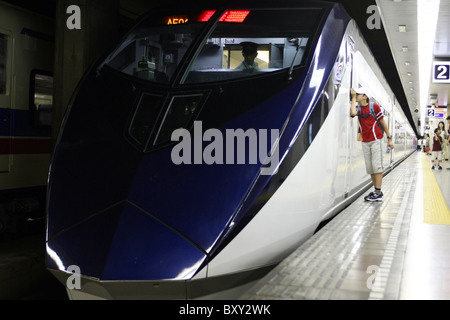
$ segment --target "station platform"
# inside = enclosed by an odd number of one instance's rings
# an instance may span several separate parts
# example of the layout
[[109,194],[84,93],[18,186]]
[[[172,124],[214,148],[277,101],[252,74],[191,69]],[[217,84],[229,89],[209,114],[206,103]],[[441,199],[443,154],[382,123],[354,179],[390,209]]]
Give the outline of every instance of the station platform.
[[387,175],[383,178],[384,201],[373,203],[364,201],[365,193],[332,220],[268,274],[242,295],[240,299],[253,300],[338,300],[342,299],[359,300],[450,299],[450,170],[445,169],[450,166],[448,161],[443,163],[443,170],[432,170],[430,157],[421,152],[415,152]]
[[22,238],[5,241],[0,242],[0,300],[67,300],[66,290],[46,268],[45,263],[45,234],[41,233],[36,233]]

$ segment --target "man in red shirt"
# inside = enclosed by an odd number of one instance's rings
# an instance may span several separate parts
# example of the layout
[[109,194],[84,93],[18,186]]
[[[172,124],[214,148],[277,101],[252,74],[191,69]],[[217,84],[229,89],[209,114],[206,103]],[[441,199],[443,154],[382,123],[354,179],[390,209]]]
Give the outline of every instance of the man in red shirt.
[[[382,140],[384,136],[384,131],[387,135],[389,148],[394,149],[394,145],[392,141],[392,137],[389,132],[389,128],[384,120],[384,115],[379,104],[373,103],[373,109],[375,117],[370,113],[370,94],[368,88],[362,87],[356,90],[351,89],[351,94],[352,100],[350,113],[351,117],[359,116],[360,129],[367,173],[371,175],[375,191],[366,196],[364,200],[373,202],[383,200],[383,194],[381,190],[383,175],[383,155]],[[358,105],[361,105],[361,113],[358,112]],[[380,128],[380,124],[383,129]]]

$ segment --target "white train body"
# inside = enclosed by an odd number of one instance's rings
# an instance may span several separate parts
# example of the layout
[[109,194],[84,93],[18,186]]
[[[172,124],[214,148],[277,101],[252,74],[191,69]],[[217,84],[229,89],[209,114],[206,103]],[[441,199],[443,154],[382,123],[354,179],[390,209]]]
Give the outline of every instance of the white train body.
[[[395,150],[384,155],[384,167],[387,172],[413,152],[415,136],[375,60],[355,23],[351,22],[348,27],[341,46],[341,52],[346,62],[341,84],[332,108],[310,148],[280,188],[258,214],[236,238],[209,264],[207,273],[209,277],[238,272],[249,269],[277,263],[313,234],[319,222],[329,219],[345,206],[372,183],[366,170],[362,148],[362,144],[358,139],[359,119],[349,117],[349,89],[364,86],[372,87],[374,98],[385,110],[385,120],[388,124],[390,132],[394,133]],[[387,146],[387,140],[385,136],[384,141]]]

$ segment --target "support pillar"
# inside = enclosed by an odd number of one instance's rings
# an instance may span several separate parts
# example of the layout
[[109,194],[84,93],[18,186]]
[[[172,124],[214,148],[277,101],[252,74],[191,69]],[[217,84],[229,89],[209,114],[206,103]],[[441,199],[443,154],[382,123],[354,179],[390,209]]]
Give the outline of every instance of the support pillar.
[[[84,74],[98,58],[105,54],[105,49],[110,48],[119,35],[119,0],[57,0],[56,17],[56,29],[54,87],[53,120],[52,127],[53,146],[55,145],[59,132],[62,120],[71,97]],[[68,8],[74,5],[79,8],[80,28],[73,29],[69,29],[67,25],[68,19],[75,18],[72,12],[67,13]]]

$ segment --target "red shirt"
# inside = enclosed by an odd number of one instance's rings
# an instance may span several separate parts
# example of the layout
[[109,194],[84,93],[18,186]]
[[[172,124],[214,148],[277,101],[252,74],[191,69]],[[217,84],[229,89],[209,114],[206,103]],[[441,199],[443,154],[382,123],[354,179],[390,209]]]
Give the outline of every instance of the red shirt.
[[[384,134],[377,122],[375,118],[370,114],[370,104],[367,104],[367,106],[361,106],[361,115],[369,114],[369,116],[365,118],[363,117],[359,117],[360,121],[360,129],[362,137],[362,142],[369,142],[381,139],[383,138]],[[374,112],[377,117],[378,121],[384,118],[384,115],[381,108],[378,104],[374,103]]]

